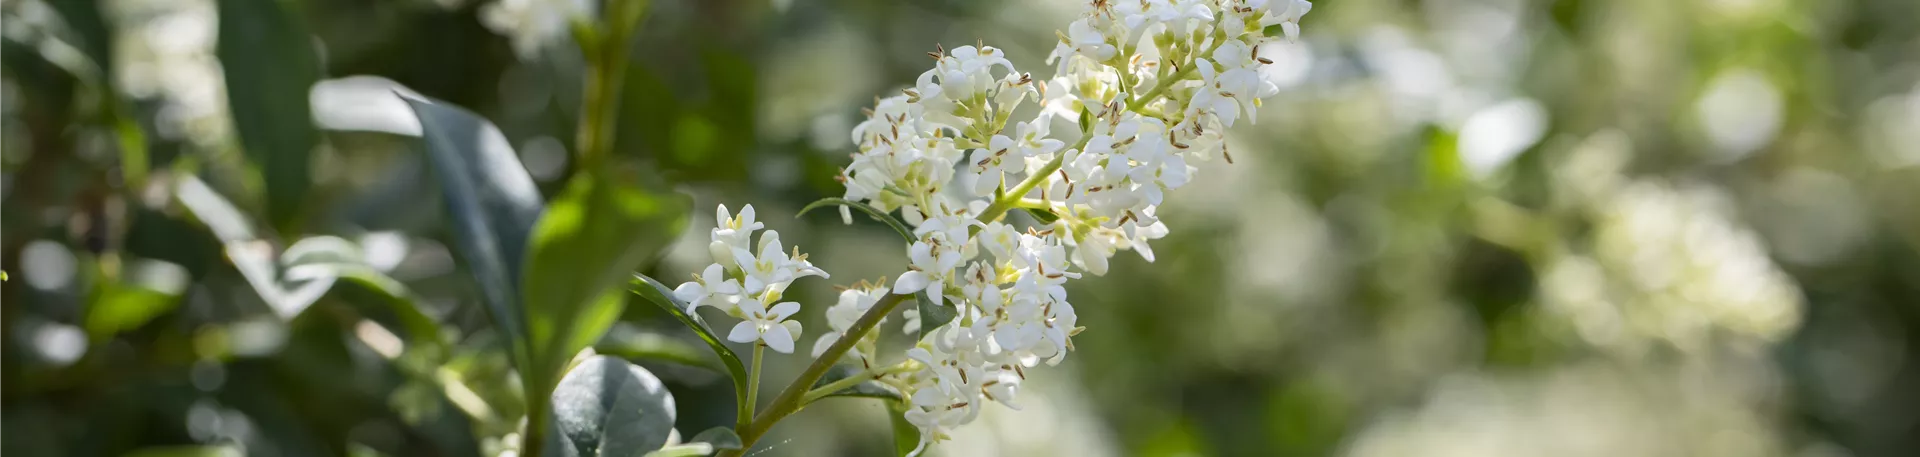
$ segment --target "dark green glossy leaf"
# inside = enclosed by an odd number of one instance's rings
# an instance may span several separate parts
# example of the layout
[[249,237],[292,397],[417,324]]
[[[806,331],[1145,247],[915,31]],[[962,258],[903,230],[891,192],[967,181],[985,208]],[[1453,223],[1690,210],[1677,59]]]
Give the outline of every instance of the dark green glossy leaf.
[[653,303],[673,316],[697,334],[720,359],[732,379],[736,392],[747,392],[748,375],[745,366],[735,352],[723,344],[721,339],[710,329],[699,315],[691,312],[688,304],[673,298],[672,290],[653,279],[644,275],[636,274],[631,291]]
[[319,75],[313,42],[302,22],[288,12],[286,2],[271,0],[218,0],[219,36],[217,51],[224,72],[227,96],[235,129],[248,156],[258,166],[267,196],[267,209],[274,226],[289,232],[309,189],[312,152],[320,141],[312,120],[307,93]]
[[732,428],[721,426],[723,427],[714,427],[701,432],[687,442],[692,443],[706,443],[712,446],[714,450],[741,450],[744,446],[742,440]]
[[674,399],[659,379],[643,368],[613,357],[596,356],[583,361],[568,372],[552,393],[553,433],[547,437],[546,447],[549,457],[574,456],[589,457],[637,456],[663,447],[671,434],[676,412]]
[[455,255],[467,266],[494,323],[510,342],[518,342],[525,333],[525,318],[520,305],[520,272],[526,256],[526,242],[543,210],[540,194],[504,136],[496,127],[479,116],[458,107],[424,98],[404,97],[419,119],[432,171],[441,188],[455,242]]
[[[904,401],[905,399],[900,393],[876,381],[869,380],[826,395],[826,397],[848,397],[875,398],[893,401]],[[862,373],[862,370],[846,365],[838,365],[831,368],[811,387],[816,389],[824,386]]]
[[639,265],[654,256],[670,243],[687,223],[689,204],[683,196],[618,182],[601,173],[576,174],[565,191],[548,206],[529,239],[528,255],[521,284],[532,368],[526,373],[531,386],[540,386],[546,373],[556,373],[577,351],[598,340],[619,315],[624,301],[616,287]]
[[950,301],[940,305],[935,305],[929,297],[928,291],[922,291],[916,294],[917,303],[916,308],[920,316],[920,328],[923,335],[951,321],[957,317],[957,313]]
[[823,198],[807,205],[795,214],[797,218],[814,209],[827,206],[839,205],[858,210],[887,225],[892,228],[908,242],[912,244],[916,239],[911,229],[902,221],[888,213],[880,210],[864,203],[838,198]]

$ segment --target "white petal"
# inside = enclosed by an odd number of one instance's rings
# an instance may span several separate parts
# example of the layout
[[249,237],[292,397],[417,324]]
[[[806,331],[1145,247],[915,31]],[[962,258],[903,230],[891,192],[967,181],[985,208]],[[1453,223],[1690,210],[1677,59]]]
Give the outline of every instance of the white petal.
[[725,204],[719,204],[716,216],[716,227],[723,228],[727,227],[731,218],[731,214],[728,208]]
[[813,348],[811,355],[816,358],[821,356],[831,345],[838,341],[841,335],[838,333],[828,333],[819,338]]
[[792,353],[794,343],[793,336],[788,327],[781,325],[774,325],[768,327],[766,332],[760,336],[767,346],[777,352],[784,353]]
[[770,308],[769,313],[772,320],[785,320],[800,309],[800,304],[796,302],[789,301],[779,303]]
[[742,321],[732,328],[727,338],[728,340],[739,343],[746,343],[753,342],[761,337],[752,321]]
[[784,257],[784,253],[779,238],[778,231],[768,230],[761,237],[759,241],[760,252],[759,259],[765,259],[774,258],[777,256]]
[[759,300],[750,298],[746,298],[739,301],[737,307],[743,313],[750,316],[762,316],[766,314],[764,303]]
[[706,290],[701,284],[692,281],[682,284],[673,290],[674,298],[683,302],[688,302],[690,307],[697,306],[699,301],[704,298],[706,294]]
[[927,274],[921,271],[907,271],[900,275],[893,288],[893,294],[905,294],[917,292],[926,288],[930,280]]
[[752,230],[756,227],[752,226],[761,225],[756,222],[756,213],[754,207],[750,204],[742,208],[740,214],[740,218],[742,222],[742,229]]
[[791,333],[793,337],[797,338],[803,334],[803,327],[802,323],[796,320],[791,320],[780,323],[780,325],[786,328]]

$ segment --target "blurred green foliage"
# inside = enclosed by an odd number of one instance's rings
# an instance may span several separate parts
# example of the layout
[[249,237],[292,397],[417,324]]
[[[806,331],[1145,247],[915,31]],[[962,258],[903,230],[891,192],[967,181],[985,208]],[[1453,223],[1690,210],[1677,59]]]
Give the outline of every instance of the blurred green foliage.
[[[1122,256],[1108,276],[1077,282],[1072,292],[1085,326],[1070,362],[1030,382],[1034,401],[1022,413],[991,412],[942,451],[948,455],[1913,455],[1920,448],[1920,205],[1920,4],[1906,0],[1320,0],[1299,43],[1272,48],[1273,78],[1284,90],[1232,144],[1234,164],[1205,164],[1207,178],[1166,205],[1172,236],[1156,244],[1157,264]],[[0,261],[11,278],[0,286],[0,452],[23,455],[493,455],[527,408],[507,345],[516,332],[543,332],[539,315],[504,330],[487,317],[519,311],[523,285],[589,294],[612,277],[540,277],[545,266],[606,257],[672,283],[685,276],[704,247],[661,230],[627,240],[649,226],[702,234],[711,213],[672,214],[642,170],[656,170],[705,207],[752,202],[766,215],[794,214],[810,201],[841,194],[836,181],[860,107],[913,81],[935,43],[987,42],[1007,49],[1022,68],[1039,69],[1071,2],[912,0],[655,1],[628,57],[610,166],[585,168],[573,160],[585,60],[560,46],[524,61],[476,19],[483,0],[6,0],[0,55]],[[563,342],[638,362],[672,390],[681,435],[733,423],[730,382],[673,316],[646,305],[608,308],[593,295],[542,310],[583,315],[623,308],[606,339]],[[777,429],[760,455],[885,455],[896,451],[881,403],[858,399],[809,409]],[[845,282],[897,272],[900,244],[885,226],[810,213],[806,218],[763,217]],[[378,105],[397,88],[470,108],[499,128],[493,164],[444,155]],[[635,244],[632,250],[544,244],[491,265],[458,257],[476,244],[568,229]],[[532,214],[479,231],[447,206],[482,208],[495,203],[589,210],[536,229]],[[538,192],[501,197],[498,183],[447,184],[446,169],[517,165]],[[796,287],[811,330],[831,289]],[[798,358],[768,366],[797,372]]]

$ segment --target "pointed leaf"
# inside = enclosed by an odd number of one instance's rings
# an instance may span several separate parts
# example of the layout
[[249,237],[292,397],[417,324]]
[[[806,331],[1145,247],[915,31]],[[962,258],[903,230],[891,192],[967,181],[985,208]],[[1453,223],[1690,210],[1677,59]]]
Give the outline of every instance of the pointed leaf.
[[538,189],[498,128],[477,115],[449,104],[419,97],[404,97],[417,116],[433,173],[440,186],[456,248],[454,252],[472,274],[489,314],[509,342],[519,342],[525,331],[525,318],[520,309],[520,270],[525,259],[526,241],[543,209]]
[[799,217],[814,209],[827,206],[838,205],[855,209],[867,214],[876,220],[884,223],[901,235],[907,242],[911,243],[917,240],[912,231],[906,224],[889,213],[878,209],[864,203],[840,198],[822,198],[804,207],[795,216]]
[[644,275],[636,274],[631,288],[633,292],[664,310],[695,332],[720,360],[732,379],[736,392],[747,392],[748,372],[736,353],[722,343],[720,338],[710,329],[699,315],[689,311],[689,305],[674,298],[671,290],[653,279]]
[[218,0],[219,23],[217,52],[224,72],[228,100],[235,129],[248,156],[259,168],[267,196],[267,209],[274,226],[284,231],[290,230],[309,188],[312,152],[319,142],[306,95],[318,78],[319,72],[312,39],[300,19],[286,10],[286,2],[273,0]]
[[545,454],[556,457],[564,455],[585,457],[642,455],[665,446],[672,431],[676,412],[674,399],[659,379],[643,368],[613,357],[595,356],[584,361],[568,372],[551,395],[553,433],[547,437],[546,449],[559,451]]
[[[869,380],[826,395],[826,397],[848,397],[875,398],[892,401],[905,401],[904,397],[898,392],[877,381]],[[847,377],[861,374],[862,370],[846,365],[838,365],[829,369],[825,375],[811,387],[816,389],[847,378]]]
[[616,287],[638,266],[656,255],[676,237],[687,222],[690,204],[684,197],[672,193],[618,182],[604,174],[589,172],[574,176],[565,191],[550,203],[528,241],[528,253],[521,285],[532,369],[525,373],[532,385],[541,385],[542,377],[557,372],[576,352],[597,340],[617,318],[624,302]]

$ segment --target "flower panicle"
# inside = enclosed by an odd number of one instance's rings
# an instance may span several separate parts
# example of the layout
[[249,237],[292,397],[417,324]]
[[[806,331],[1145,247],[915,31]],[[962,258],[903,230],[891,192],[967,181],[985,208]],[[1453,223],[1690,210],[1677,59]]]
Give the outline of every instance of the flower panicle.
[[[1222,134],[1236,123],[1253,123],[1261,100],[1279,92],[1258,73],[1274,61],[1261,56],[1260,47],[1297,40],[1299,19],[1313,7],[1307,0],[1100,0],[1092,2],[1061,32],[1048,60],[1056,76],[1043,80],[1015,68],[1003,50],[982,43],[928,52],[934,64],[898,95],[878,99],[849,135],[857,150],[837,178],[845,187],[844,199],[896,214],[912,230],[906,269],[892,281],[862,282],[840,289],[839,300],[825,311],[829,328],[812,348],[816,358],[846,335],[857,320],[888,294],[924,294],[933,306],[952,306],[959,316],[946,323],[922,322],[908,311],[906,328],[919,336],[900,368],[875,375],[902,390],[909,404],[904,418],[922,431],[916,454],[976,417],[989,402],[1019,409],[1019,389],[1032,367],[1059,364],[1073,348],[1072,337],[1082,331],[1064,284],[1085,274],[1104,275],[1117,251],[1133,251],[1152,262],[1151,241],[1168,235],[1169,227],[1156,216],[1166,194],[1191,182],[1197,165],[1220,157],[1231,163]],[[734,217],[722,206],[713,237],[714,265],[675,292],[683,301],[716,307],[744,320],[729,338],[764,341],[782,353],[800,333],[797,323],[785,331],[791,302],[768,306],[792,279],[826,275],[797,252],[781,253],[776,233],[762,234],[758,251],[748,248],[750,232],[759,228],[750,206]],[[875,335],[868,331],[848,354],[870,368],[878,357]],[[1033,213],[1039,223],[1021,227],[1003,219],[1015,207]],[[1032,118],[1015,119],[1015,110],[1028,102],[1039,106]]]

